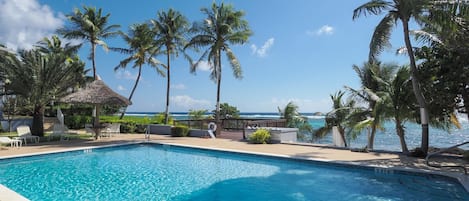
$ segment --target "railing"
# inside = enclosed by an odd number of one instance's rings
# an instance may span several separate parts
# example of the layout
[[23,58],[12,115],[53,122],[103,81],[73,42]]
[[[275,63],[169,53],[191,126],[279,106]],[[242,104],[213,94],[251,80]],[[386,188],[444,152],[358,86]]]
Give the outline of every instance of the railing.
[[[282,119],[253,119],[241,118],[239,119],[222,119],[221,121],[221,125],[223,129],[228,130],[244,130],[244,128],[249,127],[247,126],[256,127],[286,127],[286,120]],[[174,124],[183,124],[191,128],[206,129],[209,122],[215,122],[215,120],[213,119],[204,119],[202,120],[176,120],[175,119]]]
[[447,165],[431,164],[429,161],[430,157],[434,156],[441,153],[446,152],[450,150],[454,149],[460,146],[462,146],[466,144],[469,144],[469,141],[467,141],[465,142],[460,144],[454,145],[454,146],[443,149],[436,152],[431,153],[426,156],[425,161],[427,166],[439,168],[449,167],[452,168],[459,168],[463,169],[465,174],[467,175],[467,169],[465,166],[461,165]]

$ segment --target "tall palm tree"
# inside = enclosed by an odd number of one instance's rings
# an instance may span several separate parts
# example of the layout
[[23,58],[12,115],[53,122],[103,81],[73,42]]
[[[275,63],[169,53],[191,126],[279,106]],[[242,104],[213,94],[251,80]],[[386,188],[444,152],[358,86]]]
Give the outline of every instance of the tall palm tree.
[[[287,127],[294,128],[298,128],[299,130],[300,138],[306,139],[305,138],[305,134],[311,134],[313,133],[313,129],[311,125],[308,121],[307,117],[303,116],[299,113],[299,109],[297,105],[292,102],[289,102],[285,107],[284,109],[278,108],[281,118],[286,120]],[[314,136],[311,136],[311,141],[313,140]]]
[[82,39],[86,41],[90,42],[90,53],[89,58],[92,62],[93,76],[94,79],[97,79],[96,70],[95,54],[96,50],[96,46],[99,45],[103,47],[106,52],[108,49],[108,45],[102,40],[104,39],[116,36],[122,34],[116,29],[120,28],[120,25],[108,25],[110,14],[103,15],[101,7],[97,11],[95,7],[83,6],[83,12],[78,9],[75,9],[72,14],[67,15],[67,17],[71,23],[71,27],[65,27],[58,30],[58,32],[66,38],[73,39]]
[[[128,44],[129,48],[111,48],[112,50],[121,52],[130,56],[120,61],[119,65],[114,68],[114,70],[125,68],[130,62],[134,62],[133,68],[138,68],[138,72],[136,80],[131,92],[129,96],[129,101],[131,100],[141,77],[142,67],[143,65],[148,64],[152,67],[155,68],[160,75],[164,76],[164,72],[157,67],[162,64],[154,57],[161,52],[159,52],[159,46],[156,45],[154,41],[155,31],[154,33],[148,24],[142,23],[144,24],[136,24],[130,27],[129,35],[123,33],[122,35],[127,44]],[[125,113],[124,110],[121,114],[120,119],[122,119]]]
[[188,27],[189,23],[185,17],[177,11],[170,9],[166,12],[162,11],[158,12],[156,20],[151,20],[155,30],[156,34],[156,44],[159,46],[164,46],[167,60],[166,64],[167,72],[166,70],[167,82],[166,101],[165,118],[164,123],[167,124],[169,115],[170,92],[171,74],[170,56],[173,55],[178,56],[178,53],[181,52],[187,57],[183,50],[186,43],[185,35],[188,31]]
[[409,23],[412,19],[419,20],[428,2],[427,0],[372,0],[355,9],[353,12],[353,20],[363,15],[371,14],[374,15],[380,15],[386,12],[386,14],[376,27],[370,43],[370,60],[375,60],[385,47],[390,46],[389,41],[392,29],[399,20],[402,23],[404,36],[405,46],[409,57],[413,91],[420,108],[422,135],[421,149],[424,155],[426,155],[428,151],[429,139],[429,130],[428,125],[429,121],[427,105],[420,86],[413,48],[410,40],[409,31]]
[[208,17],[201,22],[194,24],[193,30],[196,34],[189,42],[186,46],[195,48],[208,47],[202,54],[199,60],[195,64],[191,66],[191,72],[195,72],[198,65],[202,60],[206,58],[211,67],[211,79],[217,83],[216,117],[217,127],[219,131],[221,129],[220,122],[220,93],[222,69],[221,60],[223,50],[226,55],[232,68],[234,77],[240,79],[242,78],[242,69],[239,61],[230,47],[230,45],[242,44],[246,43],[252,34],[247,21],[243,19],[244,12],[234,10],[233,5],[227,4],[229,5],[212,3],[211,8],[202,8],[201,11]]
[[11,82],[9,87],[13,93],[26,99],[32,105],[33,111],[33,123],[31,132],[35,135],[43,136],[44,132],[43,121],[45,106],[52,101],[54,97],[59,98],[67,94],[69,89],[76,86],[79,83],[83,82],[84,76],[84,63],[76,57],[73,59],[68,55],[62,52],[58,52],[46,54],[36,49],[31,50],[19,52],[20,60],[10,65],[6,70],[6,76]]

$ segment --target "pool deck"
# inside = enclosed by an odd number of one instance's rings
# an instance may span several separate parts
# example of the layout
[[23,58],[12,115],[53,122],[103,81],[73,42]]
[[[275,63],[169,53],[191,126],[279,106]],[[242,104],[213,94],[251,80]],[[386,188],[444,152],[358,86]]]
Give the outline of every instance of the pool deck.
[[[469,184],[469,176],[465,175],[462,170],[453,168],[449,169],[444,168],[438,169],[426,166],[424,160],[419,158],[410,157],[397,153],[369,152],[370,153],[357,152],[353,152],[349,150],[333,148],[325,146],[317,145],[277,144],[250,144],[244,141],[233,139],[214,139],[190,137],[174,137],[163,135],[151,135],[150,142],[174,145],[186,146],[249,153],[279,156],[284,157],[333,162],[368,166],[388,168],[421,172],[429,172],[439,174],[447,175],[458,178],[468,191]],[[66,141],[60,141],[33,143],[18,148],[12,147],[0,147],[0,158],[6,158],[44,153],[58,152],[62,151],[128,143],[147,142],[143,134],[120,134],[109,138],[102,138],[98,140],[88,140],[74,139]],[[0,184],[0,201],[9,200],[28,200],[21,197],[17,197],[14,192],[9,192]],[[443,157],[439,157],[434,160],[447,164],[452,164],[455,162],[468,166],[468,164],[457,159]]]

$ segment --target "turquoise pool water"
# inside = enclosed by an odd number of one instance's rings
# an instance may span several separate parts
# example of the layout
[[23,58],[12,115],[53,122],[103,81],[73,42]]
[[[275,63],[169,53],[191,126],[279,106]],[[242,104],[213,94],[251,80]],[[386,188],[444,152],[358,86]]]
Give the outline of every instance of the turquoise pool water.
[[342,165],[332,165],[325,163],[266,157],[153,144],[139,144],[108,148],[94,149],[90,151],[78,151],[55,154],[0,160],[0,183],[32,200],[209,200],[253,200],[258,201],[267,200],[271,201],[280,200],[439,200],[469,200],[469,195],[460,184],[453,179],[435,175],[419,174],[396,171],[377,171],[371,168],[354,167]]

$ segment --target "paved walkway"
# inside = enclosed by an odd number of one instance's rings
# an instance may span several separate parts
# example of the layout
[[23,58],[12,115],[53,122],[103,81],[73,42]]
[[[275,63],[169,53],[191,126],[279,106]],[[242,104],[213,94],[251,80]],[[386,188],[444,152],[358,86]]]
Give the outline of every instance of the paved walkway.
[[[172,144],[201,147],[212,149],[219,149],[242,152],[265,154],[308,159],[365,165],[384,167],[395,167],[403,169],[407,169],[439,172],[444,174],[448,174],[459,177],[461,181],[469,181],[469,177],[464,175],[460,169],[437,169],[426,166],[423,159],[414,158],[395,153],[380,153],[372,152],[368,153],[352,152],[349,150],[337,149],[324,146],[307,146],[287,144],[250,144],[246,142],[232,139],[217,139],[186,137],[173,137],[161,135],[151,135],[150,141],[160,143]],[[61,141],[33,143],[28,143],[28,145],[20,148],[8,147],[0,147],[0,158],[11,157],[15,156],[58,151],[97,146],[146,141],[143,134],[120,134],[110,138],[102,138],[98,140],[91,140],[74,139],[67,141]],[[449,164],[458,163],[467,165],[467,163],[457,159],[444,157],[435,159],[442,163]],[[4,200],[0,195],[0,201]]]

